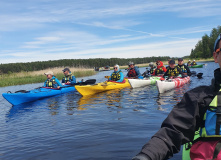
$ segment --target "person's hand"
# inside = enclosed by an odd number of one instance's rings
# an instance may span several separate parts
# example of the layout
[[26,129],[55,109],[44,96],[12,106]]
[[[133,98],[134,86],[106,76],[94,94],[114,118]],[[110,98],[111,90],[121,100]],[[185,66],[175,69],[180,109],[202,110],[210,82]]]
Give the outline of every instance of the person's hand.
[[61,86],[56,87],[59,89],[60,87]]
[[69,81],[67,82],[66,83],[66,84],[70,84],[70,81]]
[[139,154],[132,158],[132,160],[151,160],[148,156],[142,153]]

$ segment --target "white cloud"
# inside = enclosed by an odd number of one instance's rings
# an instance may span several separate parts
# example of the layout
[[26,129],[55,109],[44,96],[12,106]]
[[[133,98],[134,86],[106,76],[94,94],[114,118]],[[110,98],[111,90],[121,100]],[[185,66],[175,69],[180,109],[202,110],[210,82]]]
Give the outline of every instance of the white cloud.
[[[40,61],[64,59],[86,58],[84,59],[93,58],[110,58],[114,57],[123,58],[146,57],[157,56],[176,56],[174,57],[189,55],[191,50],[197,42],[200,39],[190,39],[188,40],[184,40],[164,42],[147,43],[127,46],[121,47],[101,48],[99,49],[84,49],[76,51],[64,51],[64,53],[61,49],[57,54],[53,54],[53,49],[44,51],[40,50],[29,52],[25,52],[20,51],[18,52],[8,53],[7,59],[3,58],[6,56],[0,56],[2,60],[2,63],[17,62],[22,62],[27,61],[25,62],[34,61]],[[57,50],[56,48],[55,51]]]

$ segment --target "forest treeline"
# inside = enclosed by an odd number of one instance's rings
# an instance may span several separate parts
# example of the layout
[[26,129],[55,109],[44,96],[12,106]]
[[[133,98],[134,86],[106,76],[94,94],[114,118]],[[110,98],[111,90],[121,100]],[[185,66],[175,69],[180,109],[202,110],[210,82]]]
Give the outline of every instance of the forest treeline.
[[128,61],[132,61],[136,64],[141,64],[158,61],[156,60],[166,61],[170,58],[169,56],[165,56],[161,57],[154,57],[134,58],[104,58],[84,59],[66,59],[58,60],[42,61],[23,63],[17,63],[1,64],[0,67],[0,74],[3,74],[8,73],[6,74],[24,71],[36,71],[50,68],[61,67],[75,67],[92,68],[97,67],[112,66],[116,64],[121,65],[119,66],[128,65]]
[[196,44],[194,49],[192,49],[190,54],[190,58],[211,58],[213,55],[214,47],[214,43],[216,39],[221,32],[221,26],[216,27],[218,28],[213,28],[210,34],[210,35],[205,34],[200,41],[199,40],[197,44]]

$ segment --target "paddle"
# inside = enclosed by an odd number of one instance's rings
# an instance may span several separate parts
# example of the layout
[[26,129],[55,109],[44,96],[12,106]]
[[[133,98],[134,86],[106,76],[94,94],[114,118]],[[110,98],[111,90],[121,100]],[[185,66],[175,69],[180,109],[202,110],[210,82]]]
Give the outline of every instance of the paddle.
[[88,79],[90,80],[86,80],[85,82],[79,82],[72,85],[62,87],[62,88],[71,87],[77,85],[90,85],[95,83],[96,81],[96,79]]
[[[86,82],[79,82],[81,86],[82,85],[87,85],[94,84],[96,81],[96,79],[90,79],[88,80],[84,81]],[[76,85],[76,84],[75,83],[75,85]]]
[[200,80],[201,79],[203,74],[204,73],[198,73],[197,76]]
[[110,76],[105,76],[105,78],[109,79],[110,78],[112,77]]

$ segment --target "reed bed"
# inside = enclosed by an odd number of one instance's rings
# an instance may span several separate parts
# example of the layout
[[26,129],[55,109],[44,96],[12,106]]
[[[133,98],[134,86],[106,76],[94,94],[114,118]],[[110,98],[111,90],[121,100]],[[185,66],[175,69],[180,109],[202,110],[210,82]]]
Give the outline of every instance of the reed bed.
[[[44,74],[45,73],[50,70],[51,72],[52,70],[54,74],[60,81],[64,76],[64,75],[62,71],[65,68],[63,67],[59,67],[57,68],[51,68],[44,70],[29,72],[21,72],[17,73],[5,74],[0,75],[0,87],[10,86],[17,85],[27,84],[36,83],[40,83],[40,82],[44,83],[47,78]],[[86,76],[90,76],[96,74],[96,73],[93,69],[83,68],[70,68],[70,71],[71,69],[73,75],[77,78]]]

